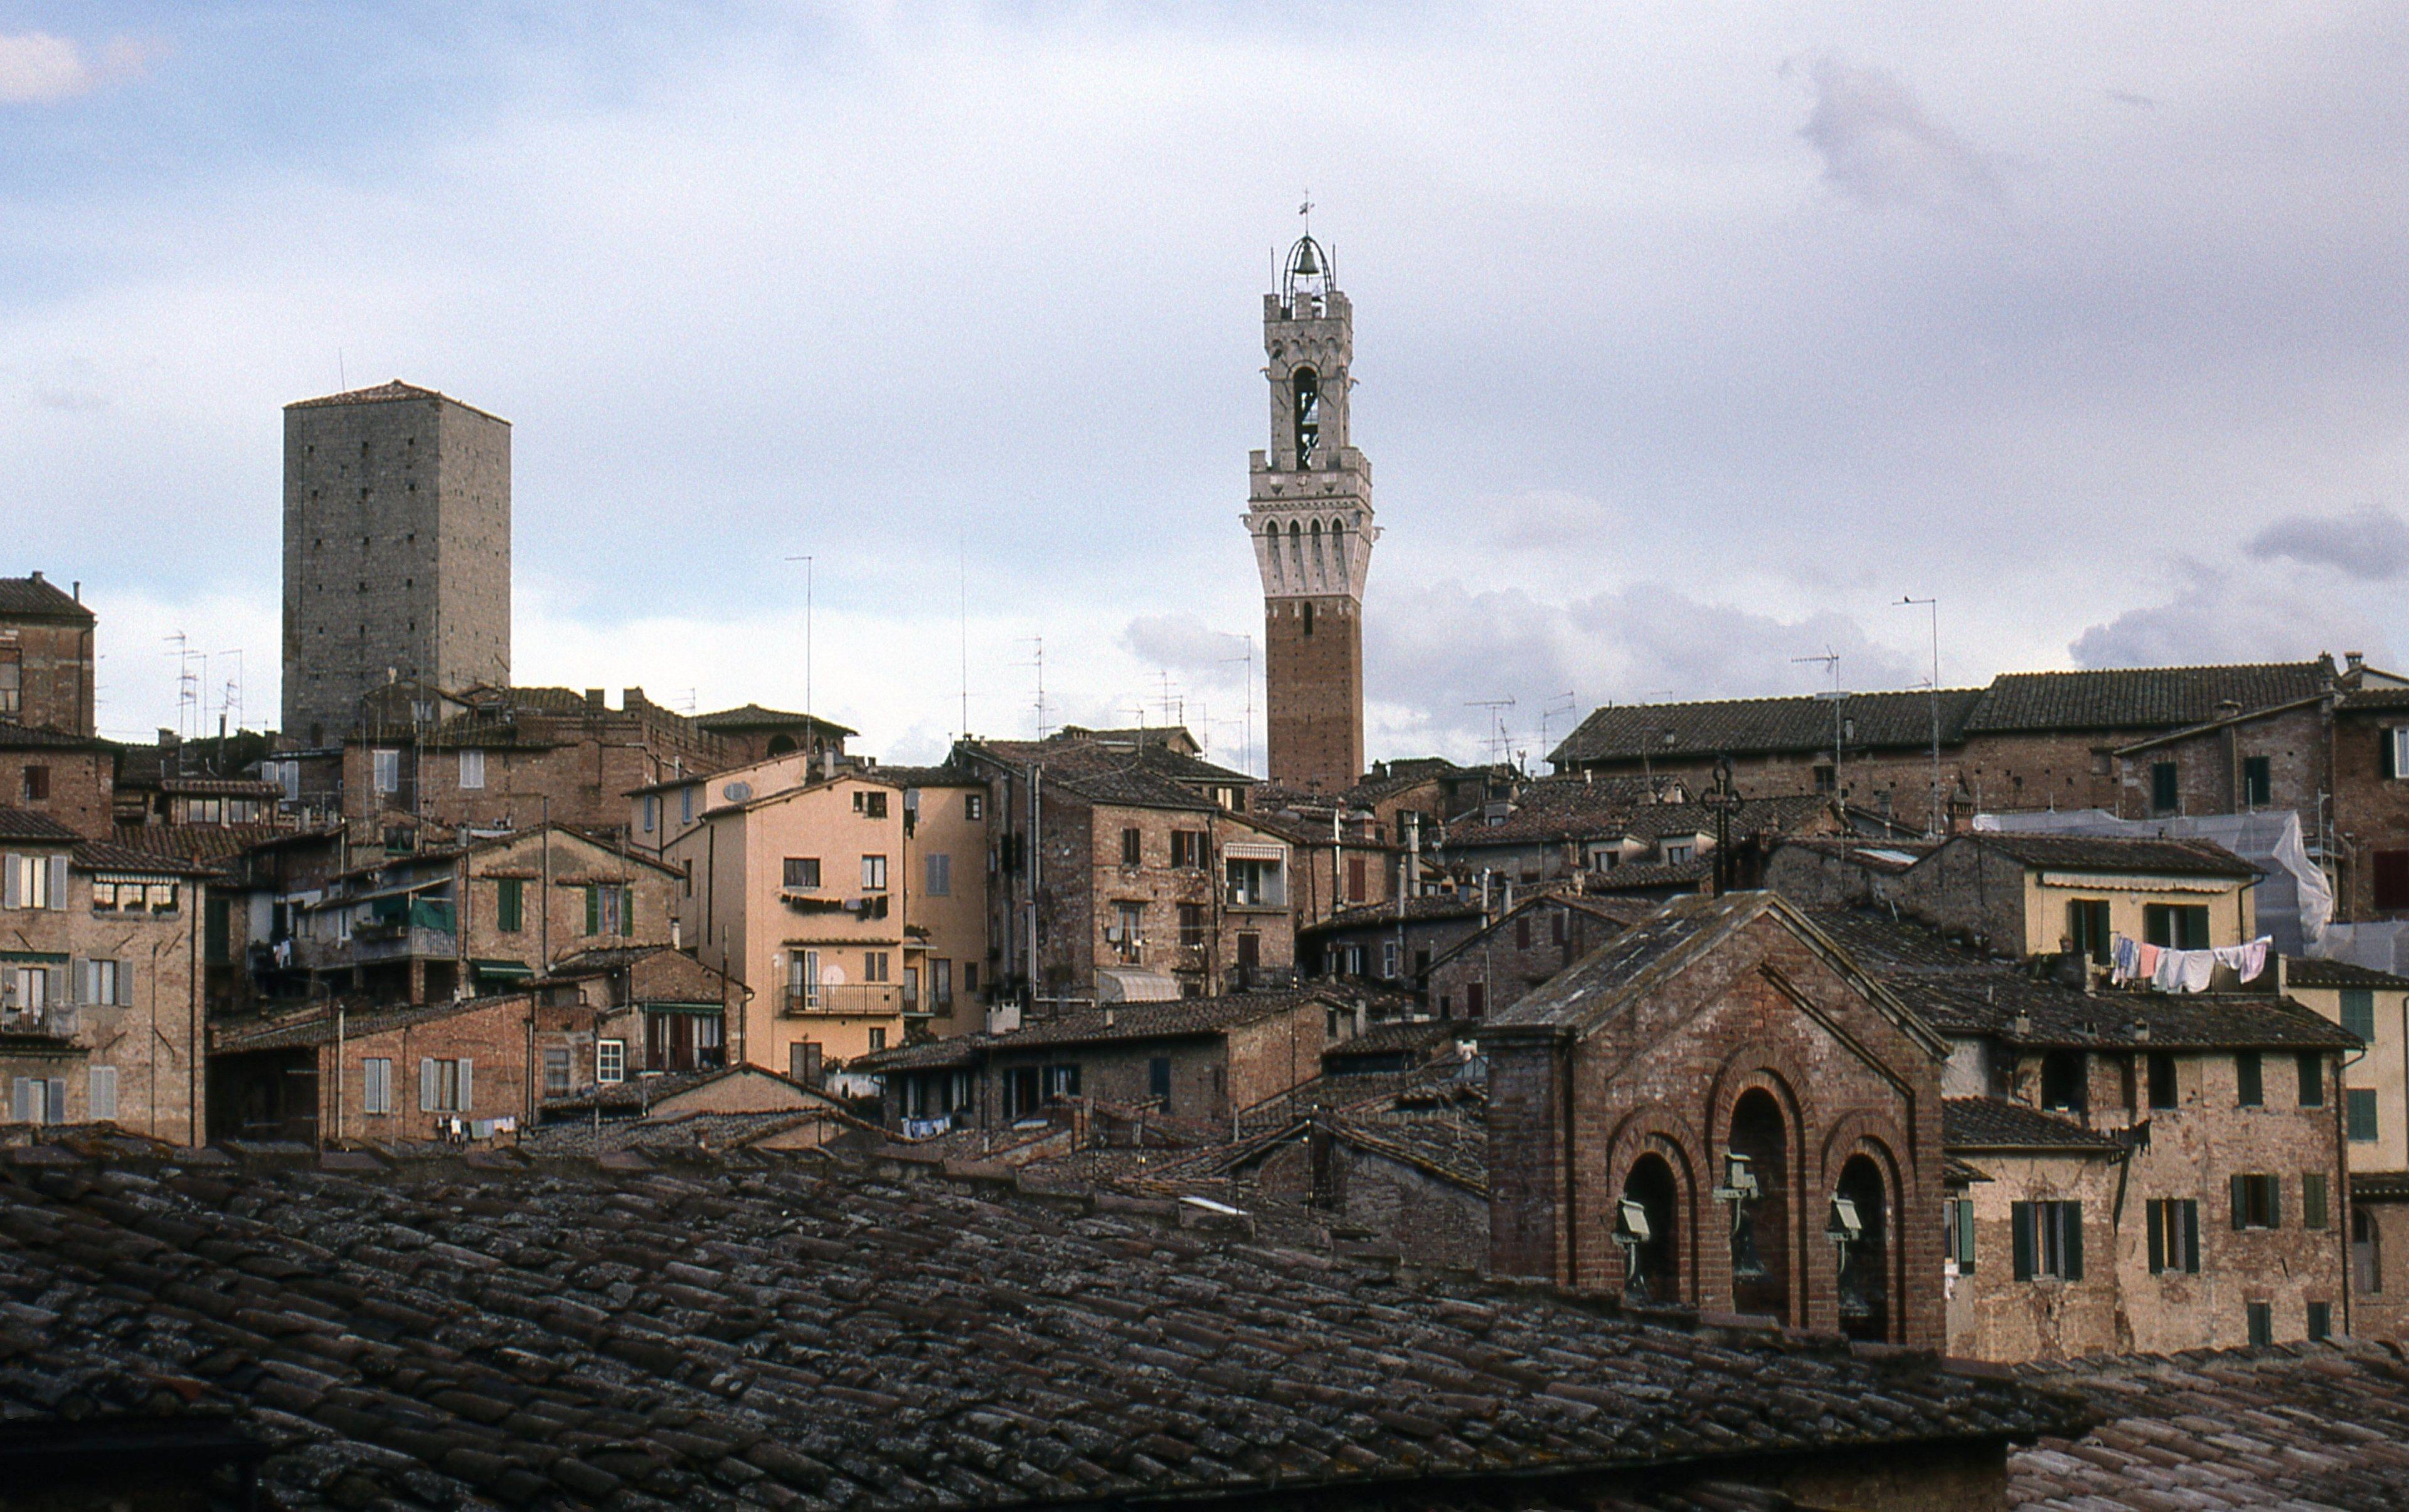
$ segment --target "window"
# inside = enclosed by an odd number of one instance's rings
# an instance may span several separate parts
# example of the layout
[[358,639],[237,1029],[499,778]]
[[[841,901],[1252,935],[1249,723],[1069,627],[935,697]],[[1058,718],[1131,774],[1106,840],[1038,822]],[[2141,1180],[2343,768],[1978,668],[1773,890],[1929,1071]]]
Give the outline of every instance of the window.
[[2373,905],[2377,910],[2390,912],[2409,909],[2409,851],[2379,851],[2373,852],[2372,862]]
[[2249,1344],[2254,1346],[2265,1346],[2272,1344],[2272,1305],[2265,1303],[2249,1303],[2244,1305]]
[[2382,773],[2386,778],[2398,778],[2409,773],[2409,726],[2385,729],[2381,734]]
[[890,956],[888,952],[873,951],[864,953],[864,981],[868,983],[883,983],[890,981]]
[[1116,905],[1116,922],[1112,933],[1112,942],[1117,947],[1119,958],[1126,963],[1134,963],[1140,959],[1143,904],[1138,902],[1120,902]]
[[820,1001],[820,967],[818,951],[810,949],[798,949],[788,953],[787,1006],[789,1010],[818,1008]]
[[1360,904],[1365,900],[1367,878],[1366,862],[1363,857],[1348,857],[1346,886],[1346,900],[1351,904]]
[[1141,831],[1134,828],[1124,828],[1121,832],[1120,842],[1121,845],[1120,864],[1127,869],[1140,866],[1142,861],[1142,840]]
[[2235,1054],[2237,1105],[2247,1108],[2264,1106],[2262,1058],[2258,1051],[2242,1051]]
[[566,1097],[571,1090],[571,1057],[569,1049],[562,1047],[548,1047],[543,1050],[543,1078],[544,1095],[549,1098]]
[[869,818],[881,819],[887,817],[888,812],[887,794],[881,790],[857,789],[853,795],[853,805],[855,812]]
[[376,750],[371,753],[373,790],[380,794],[396,793],[399,787],[399,752],[396,750]]
[[2382,1289],[2380,1234],[2373,1212],[2365,1207],[2354,1207],[2351,1218],[2351,1255],[2354,1288],[2362,1294],[2380,1294]]
[[472,1061],[467,1058],[423,1058],[420,1063],[421,1084],[420,1111],[454,1114],[467,1114],[473,1109]]
[[1954,1266],[1956,1274],[1972,1274],[1975,1270],[1975,1218],[1974,1204],[1970,1197],[1944,1201],[1944,1259]]
[[984,795],[976,791],[964,794],[964,816],[967,821],[974,822],[982,821],[984,814]]
[[2014,1279],[2021,1281],[2047,1277],[2071,1282],[2083,1279],[2083,1243],[2080,1202],[2014,1202],[2012,1207]]
[[2375,1143],[2379,1138],[2378,1116],[2378,1095],[2375,1090],[2352,1088],[2345,1091],[2347,1139],[2353,1143]]
[[[10,909],[63,910],[66,906],[68,857],[64,854],[14,853],[5,857],[5,878],[0,878],[0,903]],[[133,885],[133,893],[122,905],[138,912],[143,895],[141,885]],[[171,886],[168,908],[173,908]]]
[[1479,1019],[1485,1015],[1485,983],[1476,981],[1465,984],[1465,1000],[1466,1015],[1468,1018]]
[[48,801],[50,795],[50,771],[46,766],[27,766],[22,770],[22,790],[23,802],[30,803]]
[[821,867],[819,857],[784,857],[782,880],[783,886],[789,889],[803,890],[815,889],[821,886]]
[[1551,943],[1559,946],[1566,945],[1568,935],[1568,913],[1564,908],[1558,907],[1551,911]]
[[639,801],[641,831],[647,834],[656,832],[657,825],[660,802],[656,795],[643,795]]
[[93,1066],[88,1073],[88,1120],[94,1123],[115,1120],[118,1115],[117,1107],[118,1072],[113,1066]]
[[2311,1342],[2324,1342],[2331,1337],[2331,1303],[2325,1302],[2308,1302],[2306,1307],[2307,1338]]
[[78,1001],[85,1004],[130,1006],[133,1001],[132,985],[133,972],[129,964],[116,959],[94,958],[82,961],[78,985]]
[[393,1062],[390,1058],[364,1058],[363,1062],[363,1088],[362,1112],[368,1115],[382,1116],[392,1114],[392,1079]]
[[2230,1177],[2230,1194],[2232,1227],[2237,1231],[2255,1229],[2273,1230],[2281,1227],[2280,1177],[2264,1174],[2236,1174]]
[[863,855],[860,860],[861,887],[865,891],[884,891],[887,886],[887,857],[884,855]]
[[2303,1108],[2318,1108],[2326,1105],[2325,1086],[2325,1057],[2320,1051],[2297,1052],[2298,1104]]
[[1044,1068],[1043,1084],[1045,1095],[1049,1100],[1066,1099],[1078,1096],[1080,1091],[1080,1068],[1075,1065],[1058,1065]]
[[1179,943],[1183,949],[1202,949],[1205,943],[1206,912],[1202,904],[1183,903],[1178,905]]
[[1286,902],[1280,860],[1266,858],[1233,857],[1225,862],[1226,902],[1233,907],[1281,907]]
[[0,716],[15,717],[22,713],[22,651],[13,647],[0,647]]
[[1150,1058],[1148,1065],[1148,1092],[1150,1097],[1160,1102],[1165,1112],[1171,1111],[1172,1086],[1172,1063],[1168,1057]]
[[2344,1029],[2372,1046],[2375,1038],[2373,999],[2372,989],[2343,989],[2340,994],[2341,1021]]
[[950,897],[950,855],[932,853],[925,856],[925,897]]
[[978,992],[978,963],[972,961],[963,961],[961,969],[961,989],[965,997],[975,998]]
[[66,1122],[65,1086],[65,1080],[21,1076],[14,1079],[12,1108],[13,1121],[31,1124],[54,1124]]
[[1299,367],[1291,377],[1292,415],[1295,437],[1297,467],[1300,470],[1311,468],[1318,452],[1320,424],[1320,401],[1318,375],[1312,367]]
[[2083,1051],[2058,1050],[2046,1053],[2042,1059],[2041,1077],[2041,1106],[2050,1110],[2081,1114],[2087,1108],[2086,1057]]
[[873,1053],[880,1052],[887,1048],[887,1030],[882,1027],[872,1027],[867,1031],[868,1050]]
[[1518,949],[1529,949],[1532,937],[1529,914],[1523,913],[1516,916],[1516,945]]
[[1814,792],[1820,796],[1831,796],[1837,790],[1837,771],[1835,766],[1828,764],[1818,764],[1813,769]]
[[2329,1227],[2327,1177],[2323,1173],[2310,1172],[2301,1175],[2301,1222],[2304,1230],[2322,1231]]
[[2200,1270],[2198,1231],[2198,1202],[2189,1199],[2150,1200],[2146,1205],[2148,1270],[2154,1274],[2168,1273],[2196,1274]]
[[586,911],[584,934],[589,935],[633,935],[635,920],[631,889],[627,884],[592,884],[585,887]]
[[2171,761],[2159,761],[2151,766],[2152,812],[2157,814],[2172,814],[2180,808],[2180,781],[2178,765]]
[[2174,1109],[2180,1105],[2176,1057],[2170,1052],[2151,1052],[2147,1059],[2149,1106],[2154,1110]]
[[935,958],[929,961],[931,1008],[939,1015],[949,1014],[954,1001],[953,963],[950,959]]
[[1691,862],[1695,857],[1695,843],[1694,840],[1664,842],[1661,848],[1664,862],[1669,866]]
[[[464,790],[480,790],[485,787],[485,754],[483,750],[464,749],[458,752],[458,786]],[[645,828],[651,828],[649,819]]]
[[2272,770],[2270,757],[2265,756],[2245,756],[2243,761],[2242,803],[2246,808],[2264,808],[2272,805]]
[[1392,980],[1398,976],[1400,958],[1398,943],[1392,940],[1383,942],[1381,955],[1381,977]]
[[2067,947],[2094,962],[2105,964],[2109,961],[2111,946],[2110,906],[2108,900],[2072,899],[2067,904]]
[[694,820],[696,788],[690,785],[680,790],[680,803],[681,824],[690,824]]
[[518,933],[524,929],[525,881],[518,878],[497,879],[496,927],[499,933]]
[[2153,903],[2144,905],[2144,936],[2146,943],[2165,948],[2194,949],[2209,948],[2209,909],[2204,905],[2176,905]]
[[600,1039],[596,1044],[596,1080],[600,1085],[616,1085],[624,1082],[626,1075],[626,1041],[618,1039]]

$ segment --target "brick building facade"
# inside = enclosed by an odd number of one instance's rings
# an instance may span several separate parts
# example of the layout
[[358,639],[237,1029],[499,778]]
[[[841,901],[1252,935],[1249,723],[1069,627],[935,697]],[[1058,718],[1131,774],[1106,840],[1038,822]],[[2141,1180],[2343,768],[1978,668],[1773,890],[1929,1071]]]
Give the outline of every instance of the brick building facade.
[[79,599],[80,583],[73,593],[63,591],[36,570],[24,578],[0,578],[0,723],[88,738],[95,734],[96,617]]
[[1940,1345],[1941,1071],[1948,1044],[1779,896],[1760,892],[1679,900],[1487,1023],[1480,1044],[1489,1062],[1493,1269],[1652,1303],[1772,1317],[1787,1323],[1932,1348]]

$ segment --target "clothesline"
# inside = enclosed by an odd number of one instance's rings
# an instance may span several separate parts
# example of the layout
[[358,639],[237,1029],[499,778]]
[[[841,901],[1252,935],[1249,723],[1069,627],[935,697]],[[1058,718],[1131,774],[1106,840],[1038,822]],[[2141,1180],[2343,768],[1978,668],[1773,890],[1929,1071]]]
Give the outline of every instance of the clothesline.
[[2197,993],[2208,989],[2217,966],[2230,967],[2243,983],[2256,978],[2264,970],[2272,937],[2262,936],[2244,944],[2189,950],[2157,946],[2118,934],[2112,936],[2112,981],[2117,985],[2145,979],[2157,989],[2168,992]]

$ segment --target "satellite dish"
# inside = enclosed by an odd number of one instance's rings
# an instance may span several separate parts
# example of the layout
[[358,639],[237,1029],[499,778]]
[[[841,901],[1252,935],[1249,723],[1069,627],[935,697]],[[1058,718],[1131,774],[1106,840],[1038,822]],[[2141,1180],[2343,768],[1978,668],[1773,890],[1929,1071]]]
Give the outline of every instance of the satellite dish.
[[748,800],[752,793],[751,785],[747,783],[740,781],[727,785],[723,790],[723,797],[728,801],[740,803]]

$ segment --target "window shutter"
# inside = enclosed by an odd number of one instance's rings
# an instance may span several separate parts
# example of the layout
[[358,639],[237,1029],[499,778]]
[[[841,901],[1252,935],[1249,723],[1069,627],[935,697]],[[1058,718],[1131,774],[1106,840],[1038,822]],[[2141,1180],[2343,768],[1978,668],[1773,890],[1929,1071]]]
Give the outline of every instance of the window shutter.
[[71,958],[69,971],[71,1001],[78,1005],[92,1003],[95,999],[92,962],[82,958]]
[[2029,1202],[2016,1202],[2012,1205],[2012,1220],[2014,1280],[2028,1281],[2033,1276],[2034,1260],[2033,1205]]
[[48,1081],[45,1114],[45,1121],[53,1124],[65,1123],[66,1097],[66,1082],[63,1079],[54,1078]]
[[1958,1261],[1960,1274],[1972,1274],[1975,1266],[1975,1239],[1974,1204],[1970,1195],[1957,1204],[1958,1244]]
[[2070,1282],[2083,1280],[2082,1204],[2078,1202],[2061,1203],[2065,1228],[2064,1238],[2065,1270],[2064,1278]]
[[2180,1203],[2185,1242],[2185,1271],[2190,1274],[2198,1274],[2200,1267],[2200,1252],[2198,1229],[2198,1204],[2196,1201],[2186,1200]]
[[2236,1174],[2229,1178],[2229,1188],[2231,1210],[2231,1227],[2238,1231],[2245,1228],[2247,1205],[2246,1176]]
[[620,932],[623,937],[632,937],[635,933],[635,896],[632,886],[619,888],[621,921]]
[[49,857],[49,907],[55,911],[65,911],[67,906],[68,874],[69,857],[62,853]]
[[2269,1228],[2279,1230],[2282,1226],[2281,1180],[2280,1176],[2270,1175],[2265,1178],[2269,1202]]
[[599,886],[590,885],[584,888],[585,901],[585,919],[584,935],[593,936],[600,933],[600,895]]
[[23,907],[22,880],[25,857],[14,852],[0,857],[0,871],[6,874],[0,877],[0,906],[14,909]]
[[464,1058],[458,1061],[457,1088],[458,1104],[456,1111],[465,1114],[469,1112],[473,1106],[472,1079],[472,1060]]
[[121,1006],[131,1006],[133,1002],[133,985],[136,967],[131,959],[120,959],[115,973],[115,1004]]
[[430,1058],[421,1060],[421,1078],[420,1106],[423,1113],[435,1111],[437,1093],[437,1076],[435,1061]]
[[30,1078],[20,1076],[14,1079],[11,1112],[12,1121],[29,1123],[39,1121],[33,1108],[34,1097],[32,1087],[36,1085]]
[[109,1066],[97,1066],[90,1068],[88,1085],[89,1119],[94,1122],[113,1121],[117,1118],[117,1069]]
[[2399,775],[2396,755],[2396,735],[2393,729],[2387,727],[2379,731],[2379,757],[2381,777],[2391,780]]
[[2304,1173],[2301,1177],[2302,1197],[2301,1202],[2302,1224],[2305,1229],[2319,1230],[2326,1227],[2326,1191],[2323,1174],[2316,1173]]
[[2146,1217],[2148,1268],[2152,1274],[2161,1274],[2165,1268],[2165,1230],[2168,1203],[2153,1199],[2146,1203]]

